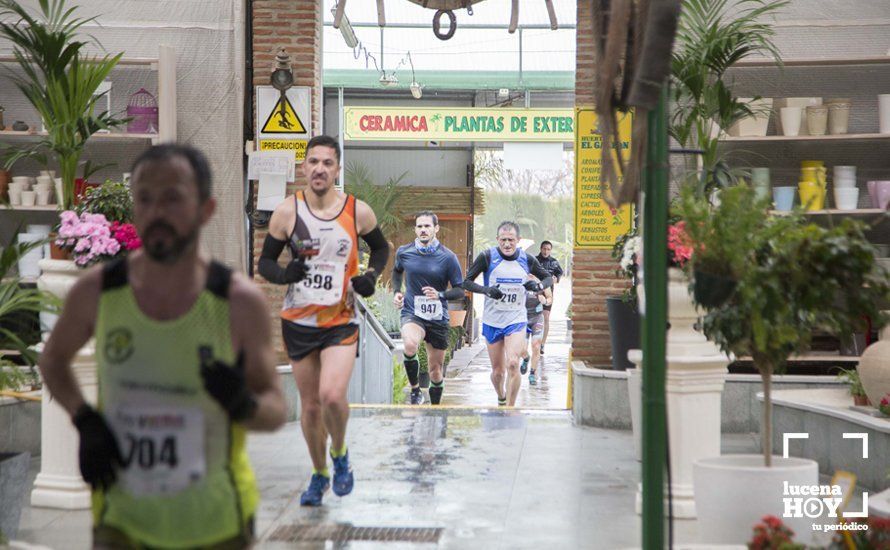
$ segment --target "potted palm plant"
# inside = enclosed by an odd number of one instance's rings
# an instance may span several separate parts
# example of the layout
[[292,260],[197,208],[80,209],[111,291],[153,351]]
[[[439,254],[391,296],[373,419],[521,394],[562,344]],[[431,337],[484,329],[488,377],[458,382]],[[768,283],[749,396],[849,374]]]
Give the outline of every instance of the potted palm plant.
[[[751,357],[763,381],[763,404],[761,426],[762,455],[727,455],[699,460],[694,465],[695,498],[704,542],[742,543],[747,535],[744,527],[766,514],[782,513],[782,483],[806,485],[818,484],[818,466],[814,461],[791,457],[773,456],[771,383],[773,374],[783,371],[790,356],[808,349],[813,331],[819,329],[838,335],[859,330],[866,317],[879,327],[887,322],[877,305],[890,296],[890,284],[876,267],[873,250],[863,235],[863,225],[848,219],[831,229],[805,223],[800,216],[769,216],[767,199],[757,199],[755,190],[744,184],[721,190],[721,202],[716,206],[697,194],[685,191],[679,205],[688,229],[692,247],[701,253],[694,254],[687,269],[693,271],[718,264],[728,265],[736,286],[720,301],[704,303],[693,297],[703,314],[700,325],[705,335],[729,355]],[[810,532],[810,520],[790,517],[789,524],[799,533]],[[745,230],[744,238],[735,238],[731,233]],[[728,497],[741,491],[746,495],[744,499]]]
[[732,65],[748,57],[771,57],[780,62],[778,51],[773,42],[774,28],[763,20],[787,4],[788,0],[684,0],[672,54],[671,71],[671,88],[673,99],[669,132],[683,147],[696,147],[702,151],[700,166],[690,166],[687,172],[697,183],[703,193],[714,187],[722,187],[738,179],[718,154],[718,135],[742,119],[757,114],[755,104],[762,98],[756,97],[745,102],[733,94],[727,74]]
[[37,111],[46,129],[46,135],[31,145],[6,152],[7,167],[21,158],[48,154],[58,165],[62,183],[62,195],[59,199],[60,208],[67,209],[73,204],[77,168],[87,140],[98,130],[108,130],[126,123],[126,119],[117,119],[107,112],[96,112],[97,102],[103,94],[96,95],[97,90],[121,58],[122,54],[98,56],[89,55],[86,49],[100,46],[95,39],[80,35],[80,28],[93,22],[96,18],[81,18],[76,15],[77,7],[70,7],[65,0],[39,0],[37,14],[33,15],[16,0],[0,0],[0,36],[10,41],[18,66],[17,70],[10,69],[9,77]]

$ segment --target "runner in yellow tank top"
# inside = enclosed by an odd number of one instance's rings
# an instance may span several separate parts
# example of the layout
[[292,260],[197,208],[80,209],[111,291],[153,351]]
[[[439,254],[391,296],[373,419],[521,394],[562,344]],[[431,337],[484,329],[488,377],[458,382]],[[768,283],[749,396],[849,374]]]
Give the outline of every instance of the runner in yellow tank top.
[[[284,423],[287,407],[274,366],[266,302],[258,288],[246,278],[198,254],[199,231],[215,211],[208,161],[195,149],[175,145],[151,147],[133,165],[134,222],[144,246],[124,259],[87,270],[70,290],[64,309],[40,358],[40,368],[52,396],[69,412],[80,434],[80,469],[85,480],[93,487],[95,548],[243,548],[250,544],[258,494],[245,447],[245,429],[274,430]],[[87,404],[69,365],[79,349],[95,334],[100,398],[95,408]]]
[[[302,427],[314,468],[309,485],[301,496],[301,505],[318,507],[332,480],[334,493],[341,497],[352,492],[353,480],[345,440],[349,409],[346,394],[355,361],[359,333],[355,318],[353,292],[367,298],[374,293],[376,279],[385,267],[390,248],[377,225],[376,216],[367,204],[335,189],[334,184],[340,170],[340,150],[338,142],[329,136],[316,136],[309,141],[305,160],[301,166],[309,188],[285,200],[273,213],[258,265],[259,273],[273,284],[289,285],[282,310],[282,333],[300,395]],[[369,270],[360,276],[358,268],[358,235],[370,246]],[[333,481],[327,467],[326,451],[328,433],[331,438],[331,454],[334,466]],[[292,259],[285,268],[278,265],[277,260],[286,246],[290,249]]]

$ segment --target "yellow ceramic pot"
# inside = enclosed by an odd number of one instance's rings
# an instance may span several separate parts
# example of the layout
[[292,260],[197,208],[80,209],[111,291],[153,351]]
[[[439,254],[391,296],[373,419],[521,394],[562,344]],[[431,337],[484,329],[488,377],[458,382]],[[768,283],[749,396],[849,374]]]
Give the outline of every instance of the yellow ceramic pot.
[[815,183],[823,187],[825,187],[827,179],[827,169],[824,167],[802,167],[801,172],[800,181],[805,181]]
[[824,167],[824,161],[814,160],[805,160],[801,162],[801,168]]
[[807,211],[823,210],[826,193],[824,184],[810,181],[800,181],[798,187],[801,203]]

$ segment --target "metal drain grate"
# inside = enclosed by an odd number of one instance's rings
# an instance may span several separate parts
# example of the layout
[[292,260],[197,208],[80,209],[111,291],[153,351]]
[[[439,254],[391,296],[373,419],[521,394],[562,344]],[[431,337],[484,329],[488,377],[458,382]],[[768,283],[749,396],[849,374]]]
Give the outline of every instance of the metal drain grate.
[[276,542],[306,542],[310,541],[319,542],[331,541],[335,542],[358,541],[382,541],[424,543],[437,543],[441,536],[443,529],[426,527],[413,528],[405,527],[361,527],[345,524],[299,525],[282,525],[274,531],[268,540]]

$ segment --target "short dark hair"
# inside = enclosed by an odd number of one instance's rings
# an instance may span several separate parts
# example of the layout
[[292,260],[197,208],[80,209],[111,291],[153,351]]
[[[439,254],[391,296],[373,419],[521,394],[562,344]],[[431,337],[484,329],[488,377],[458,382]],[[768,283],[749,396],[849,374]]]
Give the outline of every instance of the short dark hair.
[[497,231],[498,235],[501,230],[505,228],[509,228],[513,229],[516,233],[517,237],[521,236],[520,235],[520,230],[519,226],[516,222],[510,221],[502,221],[499,225]]
[[548,240],[545,240],[541,242],[540,246],[541,250],[545,245],[549,245],[552,249],[553,245],[552,242]]
[[307,153],[312,147],[321,146],[329,147],[334,149],[338,164],[341,162],[341,151],[339,143],[335,138],[327,135],[317,135],[309,140],[306,149]]
[[420,217],[428,216],[432,218],[433,225],[439,225],[439,220],[436,214],[429,210],[425,210],[416,213],[414,217],[415,224]]
[[139,168],[144,164],[168,161],[179,156],[186,160],[190,166],[198,189],[200,200],[204,202],[210,198],[212,193],[212,173],[206,157],[200,150],[187,145],[168,143],[153,146],[145,151],[136,159],[131,168],[130,172],[135,176]]

